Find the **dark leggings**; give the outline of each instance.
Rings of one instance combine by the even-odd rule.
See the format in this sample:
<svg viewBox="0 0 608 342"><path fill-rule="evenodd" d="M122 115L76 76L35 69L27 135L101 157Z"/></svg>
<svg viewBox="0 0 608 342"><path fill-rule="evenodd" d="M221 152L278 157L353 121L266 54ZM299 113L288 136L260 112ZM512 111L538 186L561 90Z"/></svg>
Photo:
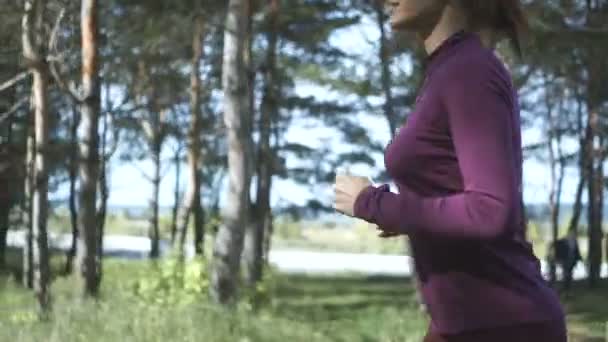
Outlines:
<svg viewBox="0 0 608 342"><path fill-rule="evenodd" d="M567 342L567 334L565 324L563 320L557 320L558 321L537 322L477 331L451 335L436 334L429 332L423 341L425 342L497 342Z"/></svg>

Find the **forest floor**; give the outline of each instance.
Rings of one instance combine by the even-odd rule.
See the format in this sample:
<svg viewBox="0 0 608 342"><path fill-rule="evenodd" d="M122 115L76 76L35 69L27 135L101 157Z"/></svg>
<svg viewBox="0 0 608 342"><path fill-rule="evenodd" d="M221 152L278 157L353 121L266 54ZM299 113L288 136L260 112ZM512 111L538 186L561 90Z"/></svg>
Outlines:
<svg viewBox="0 0 608 342"><path fill-rule="evenodd" d="M18 286L11 277L0 278L0 341L31 342L118 341L210 341L244 342L301 341L420 341L425 331L427 323L426 315L419 311L409 279L400 277L373 277L357 275L287 275L274 272L254 291L242 294L243 298L233 310L220 309L210 304L206 299L208 281L201 263L192 262L182 269L167 260L157 264L141 261L112 261L105 262L100 301L81 301L80 288L71 277L58 277L53 283L53 314L49 321L39 322L36 313L36 307L32 293ZM608 317L608 283L595 290L588 290L585 283L576 283L571 293L562 299L568 313L569 330L575 337L569 341L603 341Z"/></svg>

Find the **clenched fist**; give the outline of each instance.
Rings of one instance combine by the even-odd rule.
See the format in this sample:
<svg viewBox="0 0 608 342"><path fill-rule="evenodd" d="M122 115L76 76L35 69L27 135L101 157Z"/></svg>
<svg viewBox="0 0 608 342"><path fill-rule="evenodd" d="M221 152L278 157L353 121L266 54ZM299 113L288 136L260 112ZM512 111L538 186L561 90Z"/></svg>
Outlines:
<svg viewBox="0 0 608 342"><path fill-rule="evenodd" d="M342 214L353 217L354 215L354 208L355 200L362 190L373 184L367 177L357 176L346 174L336 174L335 191L335 209Z"/></svg>

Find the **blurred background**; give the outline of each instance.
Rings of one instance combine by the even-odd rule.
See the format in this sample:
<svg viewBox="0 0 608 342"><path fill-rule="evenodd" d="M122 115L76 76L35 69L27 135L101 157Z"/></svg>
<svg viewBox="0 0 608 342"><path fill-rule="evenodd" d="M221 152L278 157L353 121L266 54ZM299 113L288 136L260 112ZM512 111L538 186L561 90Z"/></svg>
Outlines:
<svg viewBox="0 0 608 342"><path fill-rule="evenodd" d="M383 150L412 109L423 74L424 50L413 37L392 34L382 0L267 0L107 0L0 0L0 341L364 341L420 341L429 320L415 290L406 238L379 239L374 225L334 213L332 185L339 167L370 178L376 183L391 183L384 169ZM607 240L604 203L608 105L608 0L523 1L531 23L521 60L505 45L496 50L512 73L520 94L524 151L524 191L529 239L541 263L544 276L561 293L572 341L603 341L608 333ZM576 241L581 258L567 249Z"/></svg>

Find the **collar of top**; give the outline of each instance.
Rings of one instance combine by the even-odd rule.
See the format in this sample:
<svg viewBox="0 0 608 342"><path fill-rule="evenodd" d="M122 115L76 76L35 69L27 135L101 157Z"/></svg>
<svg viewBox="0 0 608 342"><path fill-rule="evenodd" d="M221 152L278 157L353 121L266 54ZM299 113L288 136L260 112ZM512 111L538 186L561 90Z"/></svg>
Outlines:
<svg viewBox="0 0 608 342"><path fill-rule="evenodd" d="M424 62L425 68L428 72L432 71L435 67L442 63L443 60L450 56L455 47L466 41L473 39L479 39L477 35L474 33L463 30L460 30L449 37L442 42L431 54L427 56Z"/></svg>

